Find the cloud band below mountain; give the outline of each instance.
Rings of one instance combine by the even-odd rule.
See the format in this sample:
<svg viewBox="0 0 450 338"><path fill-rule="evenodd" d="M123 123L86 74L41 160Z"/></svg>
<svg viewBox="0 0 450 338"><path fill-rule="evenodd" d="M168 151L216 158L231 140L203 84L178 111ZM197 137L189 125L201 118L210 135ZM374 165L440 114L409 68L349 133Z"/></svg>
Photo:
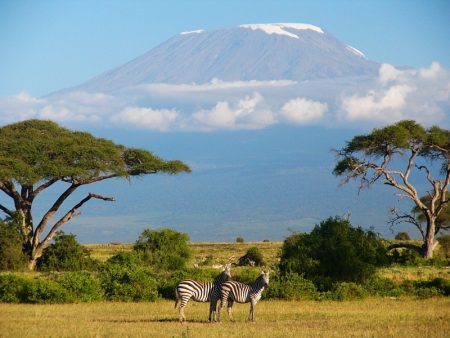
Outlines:
<svg viewBox="0 0 450 338"><path fill-rule="evenodd" d="M427 69L399 69L384 63L380 68L378 78L324 80L297 82L288 80L268 81L240 81L228 82L215 79L209 83L176 85L168 84L150 84L127 88L115 93L93 93L75 91L39 98L23 92L15 96L0 98L0 125L31 118L50 119L69 126L81 124L108 127L124 126L163 132L170 131L199 131L259 129L280 123L298 125L321 124L336 126L358 124L379 125L407 118L417 120L427 125L436 124L448 126L450 107L450 72L434 61Z"/></svg>

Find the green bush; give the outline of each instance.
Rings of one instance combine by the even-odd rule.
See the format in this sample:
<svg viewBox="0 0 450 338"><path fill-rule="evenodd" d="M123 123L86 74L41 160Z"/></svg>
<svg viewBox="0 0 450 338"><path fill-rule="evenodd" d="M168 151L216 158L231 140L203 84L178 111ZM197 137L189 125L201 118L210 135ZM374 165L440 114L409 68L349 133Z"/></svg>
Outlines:
<svg viewBox="0 0 450 338"><path fill-rule="evenodd" d="M242 237L236 237L236 243L244 243L244 238Z"/></svg>
<svg viewBox="0 0 450 338"><path fill-rule="evenodd" d="M440 249L440 251L443 257L448 258L450 258L450 235L443 235L436 239L439 241Z"/></svg>
<svg viewBox="0 0 450 338"><path fill-rule="evenodd" d="M330 291L326 293L326 299L338 300L339 301L349 300L362 299L368 296L368 292L364 288L362 285L351 282L339 282L335 283Z"/></svg>
<svg viewBox="0 0 450 338"><path fill-rule="evenodd" d="M88 302L102 300L104 297L104 292L101 286L100 279L87 272L68 272L63 275L58 281L58 282L63 288L69 292L76 301Z"/></svg>
<svg viewBox="0 0 450 338"><path fill-rule="evenodd" d="M57 282L52 280L44 279L40 279L29 280L25 285L21 301L23 303L49 304L56 303L66 303L73 302L75 299L73 295Z"/></svg>
<svg viewBox="0 0 450 338"><path fill-rule="evenodd" d="M101 270L100 276L102 288L104 291L106 299L117 301L155 301L158 297L157 282L153 275L153 271L152 269L139 266L128 267L110 263L103 266Z"/></svg>
<svg viewBox="0 0 450 338"><path fill-rule="evenodd" d="M391 251L388 257L391 264L397 264L407 266L431 266L442 267L446 266L450 262L442 256L436 255L430 259L423 258L421 254L414 250L404 249L396 249Z"/></svg>
<svg viewBox="0 0 450 338"><path fill-rule="evenodd" d="M116 264L125 267L134 267L137 265L144 265L144 264L140 259L139 255L135 252L118 252L118 253L109 258L106 263L109 264Z"/></svg>
<svg viewBox="0 0 450 338"><path fill-rule="evenodd" d="M246 267L242 267L244 268L239 268L239 270L235 270L233 273L233 278L231 279L241 282L241 283L250 284L254 283L254 282L260 274L260 270L256 268Z"/></svg>
<svg viewBox="0 0 450 338"><path fill-rule="evenodd" d="M24 298L24 290L29 280L21 276L19 276L14 274L8 273L6 274L0 274L0 302L15 303L20 303Z"/></svg>
<svg viewBox="0 0 450 338"><path fill-rule="evenodd" d="M56 235L53 243L43 250L43 255L38 259L37 266L38 270L43 271L70 271L91 270L95 270L97 266L96 261L90 258L90 253L88 249L79 244L76 240L76 236L72 234L66 234L62 231L59 231Z"/></svg>
<svg viewBox="0 0 450 338"><path fill-rule="evenodd" d="M316 288L313 282L304 278L296 273L290 272L282 276L276 273L272 273L270 279L270 284L265 293L265 297L270 298L292 300L313 300L318 297L318 293Z"/></svg>
<svg viewBox="0 0 450 338"><path fill-rule="evenodd" d="M370 295L374 296L389 297L397 297L405 295L405 290L398 284L391 280L387 278L383 278L374 276L368 279L364 282L363 286L367 291Z"/></svg>
<svg viewBox="0 0 450 338"><path fill-rule="evenodd" d="M263 255L259 248L255 247L250 247L247 251L245 255L239 258L238 266L260 266L264 265L264 262Z"/></svg>
<svg viewBox="0 0 450 338"><path fill-rule="evenodd" d="M190 246L188 246L189 238L187 234L181 233L171 229L154 230L146 229L140 236L134 246L134 250L139 256L142 261L156 268L166 270L178 270L184 268L191 254Z"/></svg>
<svg viewBox="0 0 450 338"><path fill-rule="evenodd" d="M395 240L406 241L412 240L411 239L408 233L406 232L400 232L395 236Z"/></svg>
<svg viewBox="0 0 450 338"><path fill-rule="evenodd" d="M23 251L23 237L19 228L18 223L12 220L8 221L4 221L0 219L0 270L21 270L25 268L28 259L27 255Z"/></svg>
<svg viewBox="0 0 450 338"><path fill-rule="evenodd" d="M292 272L302 275L306 278L315 281L316 287L324 291L329 290L333 283L342 281L349 282L361 282L373 275L378 267L387 263L386 250L380 238L374 232L352 227L348 221L337 217L327 219L316 226L310 234L294 234L287 238L283 244L280 265L281 274Z"/></svg>
<svg viewBox="0 0 450 338"><path fill-rule="evenodd" d="M21 303L36 303L40 304L45 303L65 303L74 301L74 296L61 285L55 281L42 278L31 278L13 274L4 274L0 276L0 302Z"/></svg>

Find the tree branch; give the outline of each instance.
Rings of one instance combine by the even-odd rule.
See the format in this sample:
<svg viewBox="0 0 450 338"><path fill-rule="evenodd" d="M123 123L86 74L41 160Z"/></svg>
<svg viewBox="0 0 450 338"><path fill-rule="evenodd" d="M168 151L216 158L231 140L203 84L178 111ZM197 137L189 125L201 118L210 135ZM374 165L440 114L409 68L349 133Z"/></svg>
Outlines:
<svg viewBox="0 0 450 338"><path fill-rule="evenodd" d="M398 248L405 248L413 250L419 253L419 254L423 254L423 248L417 245L410 243L394 243L396 244L392 244L386 249L389 251Z"/></svg>
<svg viewBox="0 0 450 338"><path fill-rule="evenodd" d="M14 213L12 213L14 212L10 210L4 206L0 204L0 210L1 210L9 216L12 217Z"/></svg>
<svg viewBox="0 0 450 338"><path fill-rule="evenodd" d="M47 244L54 236L57 231L62 225L70 220L77 215L76 212L80 207L92 198L99 199L106 201L115 201L115 199L110 197L105 197L97 194L89 193L88 195L72 208L60 219L54 224L50 231L41 243L38 244L38 250Z"/></svg>
<svg viewBox="0 0 450 338"><path fill-rule="evenodd" d="M60 178L53 178L42 184L33 191L31 195L32 199L33 199L41 192L52 185L57 182Z"/></svg>
<svg viewBox="0 0 450 338"><path fill-rule="evenodd" d="M390 228L391 228L397 224L404 223L409 223L413 225L418 229L421 234L423 239L425 239L425 233L420 222L413 216L409 214L406 214L400 215L395 208L393 208L389 211L395 216L388 222L391 224Z"/></svg>
<svg viewBox="0 0 450 338"><path fill-rule="evenodd" d="M52 206L45 214L36 228L35 235L33 239L33 245L34 247L38 245L40 234L51 219L60 207L62 204L68 197L71 194L80 186L78 185L72 184L69 188L65 190L55 202Z"/></svg>

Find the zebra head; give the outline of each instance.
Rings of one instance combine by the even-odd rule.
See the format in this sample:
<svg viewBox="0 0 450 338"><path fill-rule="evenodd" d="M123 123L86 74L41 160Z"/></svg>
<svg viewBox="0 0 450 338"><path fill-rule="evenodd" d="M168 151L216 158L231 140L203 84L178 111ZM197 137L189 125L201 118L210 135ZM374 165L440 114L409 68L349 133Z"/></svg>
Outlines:
<svg viewBox="0 0 450 338"><path fill-rule="evenodd" d="M231 269L231 263L230 263L223 266L223 271L215 278L214 282L216 283L220 283L220 284L231 279L232 275L231 277L230 267Z"/></svg>
<svg viewBox="0 0 450 338"><path fill-rule="evenodd" d="M269 283L269 279L270 269L266 272L265 273L262 269L260 276L258 278L260 284L264 287L268 287Z"/></svg>

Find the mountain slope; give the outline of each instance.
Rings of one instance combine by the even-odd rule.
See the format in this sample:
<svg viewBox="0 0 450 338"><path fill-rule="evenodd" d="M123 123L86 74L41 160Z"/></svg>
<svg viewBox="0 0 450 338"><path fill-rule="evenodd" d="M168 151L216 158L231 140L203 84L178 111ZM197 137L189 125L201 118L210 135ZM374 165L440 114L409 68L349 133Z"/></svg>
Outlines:
<svg viewBox="0 0 450 338"><path fill-rule="evenodd" d="M75 88L91 92L109 92L145 83L206 83L216 78L224 81L271 80L293 80L297 81L354 76L369 76L377 74L379 64L366 59L362 53L340 41L327 32L318 27L304 24L255 24L214 30L186 32L177 35L133 60L112 70L98 76Z"/></svg>

